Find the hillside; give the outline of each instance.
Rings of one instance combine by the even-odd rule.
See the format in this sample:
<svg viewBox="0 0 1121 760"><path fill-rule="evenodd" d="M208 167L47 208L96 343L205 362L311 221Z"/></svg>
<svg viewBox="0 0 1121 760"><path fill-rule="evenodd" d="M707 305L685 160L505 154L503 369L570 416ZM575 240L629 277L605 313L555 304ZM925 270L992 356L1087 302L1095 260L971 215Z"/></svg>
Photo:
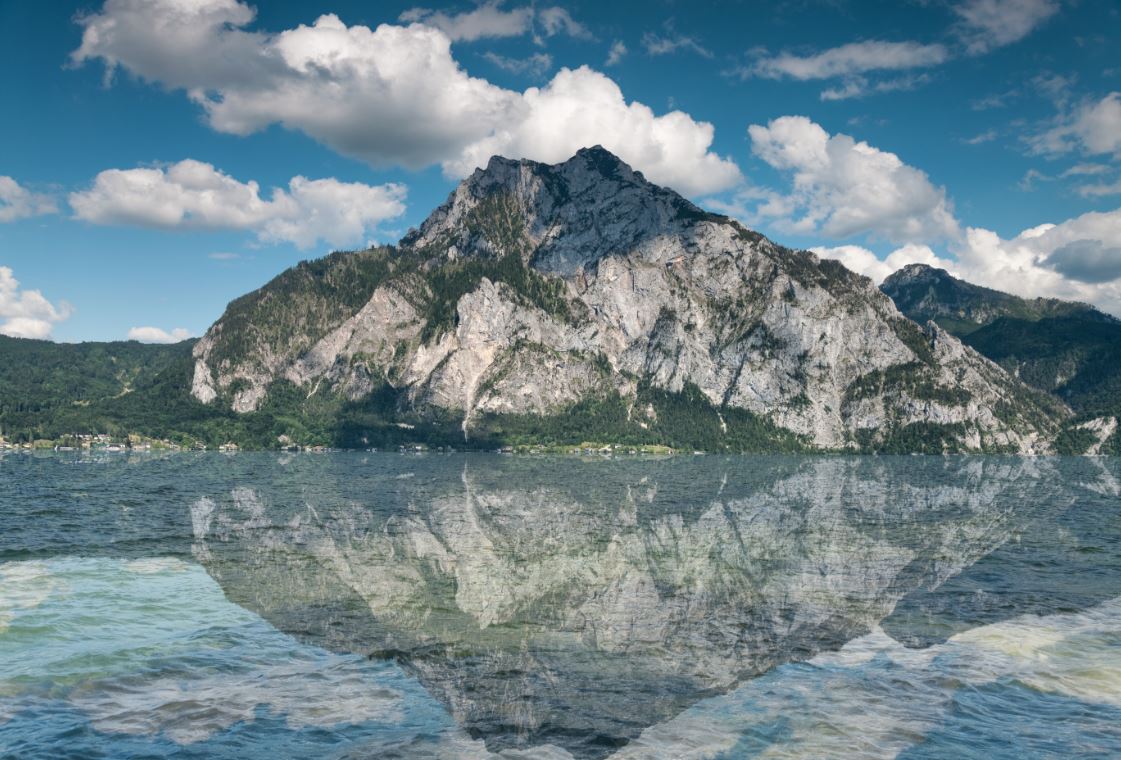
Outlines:
<svg viewBox="0 0 1121 760"><path fill-rule="evenodd" d="M919 326L868 280L806 251L789 250L646 179L603 148L591 148L556 166L496 157L463 182L425 222L395 245L342 253L299 264L234 302L200 340L167 347L128 343L64 345L9 339L0 344L4 384L0 422L11 439L26 441L82 432L129 433L213 446L230 441L253 449L313 445L361 448L414 444L474 448L616 444L710 451L1049 452L1071 412L1062 402L1019 381L937 325Z"/></svg>
<svg viewBox="0 0 1121 760"><path fill-rule="evenodd" d="M0 430L9 440L30 440L55 437L76 430L84 432L109 432L116 424L101 412L106 406L121 405L124 399L151 386L161 374L176 366L181 367L190 354L193 340L171 345L146 345L134 341L120 342L55 343L50 341L11 338L0 334Z"/></svg>
<svg viewBox="0 0 1121 760"><path fill-rule="evenodd" d="M1101 452L1121 452L1121 439L1108 419L1121 416L1121 322L1089 305L1052 299L1026 299L971 284L926 265L910 265L888 277L881 286L903 313L920 324L930 319L1029 385L1057 396L1077 413L1068 426L1071 450L1080 451L1090 446L1095 437L1081 427L1086 424L1112 426L1114 434L1106 440Z"/></svg>

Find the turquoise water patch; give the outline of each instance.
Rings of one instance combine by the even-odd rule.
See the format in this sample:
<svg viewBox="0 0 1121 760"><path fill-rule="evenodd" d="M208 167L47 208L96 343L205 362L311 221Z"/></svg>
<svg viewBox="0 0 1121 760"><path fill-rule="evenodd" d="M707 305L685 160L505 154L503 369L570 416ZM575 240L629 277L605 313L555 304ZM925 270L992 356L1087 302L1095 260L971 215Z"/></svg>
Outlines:
<svg viewBox="0 0 1121 760"><path fill-rule="evenodd" d="M1121 709L1082 701L1029 688L1013 681L960 690L955 695L952 706L941 725L930 733L920 744L900 754L898 760L939 760L950 757L966 760L1029 760L1049 758L1080 758L1084 760L1104 760L1117 757L1121 739Z"/></svg>
<svg viewBox="0 0 1121 760"><path fill-rule="evenodd" d="M679 716L647 730L616 757L737 760L744 758L867 758L1023 760L1030 758L1117 758L1121 749L1121 601L1120 597L1083 612L1045 616L1027 615L962 633L942 644L923 649L908 649L878 629L832 653L820 655L805 663L784 665L724 695L700 702Z"/></svg>
<svg viewBox="0 0 1121 760"><path fill-rule="evenodd" d="M344 755L360 748L364 754L387 754L408 748L410 757L454 743L473 744L458 736L447 712L394 663L371 661L359 655L341 655L303 644L278 631L256 615L227 601L219 587L200 566L177 559L61 559L0 564L0 752L23 758L160 756L195 757L279 757Z"/></svg>

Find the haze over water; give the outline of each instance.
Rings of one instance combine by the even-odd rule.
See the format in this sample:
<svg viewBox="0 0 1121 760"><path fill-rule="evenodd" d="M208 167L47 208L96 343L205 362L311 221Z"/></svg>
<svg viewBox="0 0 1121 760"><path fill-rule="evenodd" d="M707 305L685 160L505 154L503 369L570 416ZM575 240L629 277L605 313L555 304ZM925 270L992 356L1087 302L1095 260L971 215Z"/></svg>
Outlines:
<svg viewBox="0 0 1121 760"><path fill-rule="evenodd" d="M934 758L1116 757L1121 754L1121 460L984 457L677 457L665 459L598 459L342 453L242 455L0 455L0 757L480 757L619 758L865 757Z"/></svg>

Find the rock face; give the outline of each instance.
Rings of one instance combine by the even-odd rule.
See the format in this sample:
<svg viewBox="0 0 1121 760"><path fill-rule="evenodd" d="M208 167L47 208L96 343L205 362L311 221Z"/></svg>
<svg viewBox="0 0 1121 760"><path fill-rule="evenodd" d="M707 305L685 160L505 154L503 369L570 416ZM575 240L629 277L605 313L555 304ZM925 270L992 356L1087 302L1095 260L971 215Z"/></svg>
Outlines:
<svg viewBox="0 0 1121 760"><path fill-rule="evenodd" d="M239 412L252 412L283 387L290 396L332 395L356 403L388 388L394 392L394 411L418 424L434 418L459 420L465 438L510 415L558 417L581 403L614 401L625 409L623 425L646 430L659 411L645 400L651 392L680 395L718 415L722 430L744 418L759 421L811 448L1043 451L1065 412L935 326L910 322L869 280L810 253L783 248L727 218L705 212L670 190L656 186L598 146L555 166L497 158L467 179L398 247L338 255L290 270L262 289L236 302L196 345L192 395L206 403L224 404Z"/></svg>

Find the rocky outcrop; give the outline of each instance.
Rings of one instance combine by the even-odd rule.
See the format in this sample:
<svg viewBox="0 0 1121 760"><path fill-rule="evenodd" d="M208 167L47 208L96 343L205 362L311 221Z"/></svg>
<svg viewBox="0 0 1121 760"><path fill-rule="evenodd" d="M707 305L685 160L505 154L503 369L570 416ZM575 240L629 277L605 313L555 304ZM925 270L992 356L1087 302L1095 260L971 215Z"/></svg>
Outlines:
<svg viewBox="0 0 1121 760"><path fill-rule="evenodd" d="M365 293L346 280L333 285L346 293L325 311L319 304L330 300L331 269L309 285L315 297L303 297L312 313L275 312L266 287L232 319L228 312L195 347L194 396L205 403L222 403L241 413L258 408L276 382L289 382L308 395L331 393L354 401L387 384L401 394L401 411L457 417L469 441L473 426L488 415L556 415L585 398L617 397L633 406L644 386L675 394L695 389L712 408L736 410L763 418L815 448L896 448L919 436L935 449L1043 452L1064 411L934 326L921 327L902 316L871 281L810 253L783 248L727 218L705 212L666 188L656 187L602 148L591 148L556 166L497 158L463 182L418 230L409 233L397 248L350 254L358 263L340 257L331 266L358 268ZM264 321L287 328L253 332L251 325Z"/></svg>

